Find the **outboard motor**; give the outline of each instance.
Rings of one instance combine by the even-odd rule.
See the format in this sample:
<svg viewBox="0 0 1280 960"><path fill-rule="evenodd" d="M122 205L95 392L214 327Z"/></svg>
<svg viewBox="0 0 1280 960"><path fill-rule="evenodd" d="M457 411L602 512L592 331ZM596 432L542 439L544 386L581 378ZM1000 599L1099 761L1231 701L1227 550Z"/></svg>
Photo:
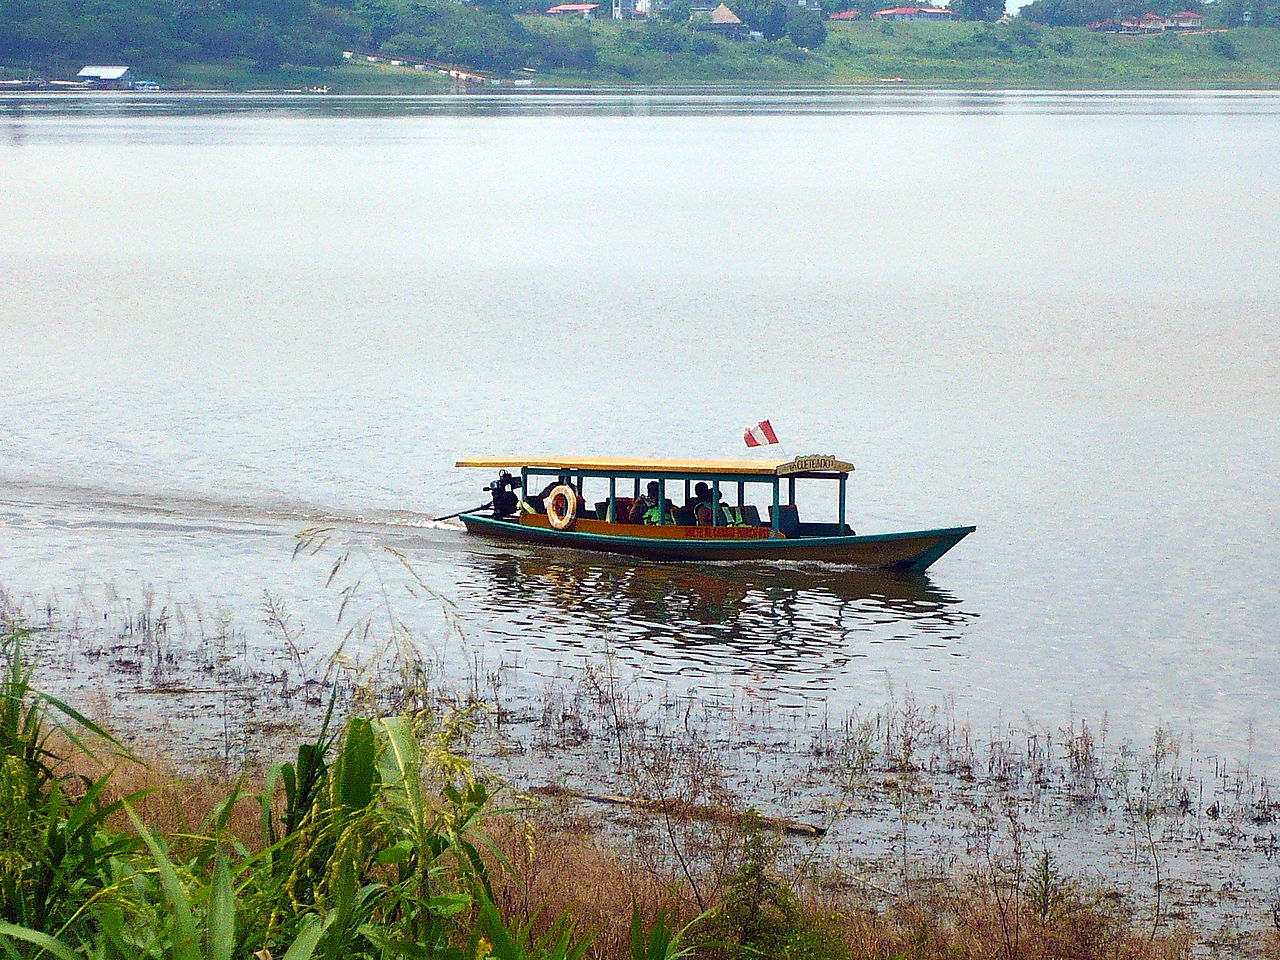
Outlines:
<svg viewBox="0 0 1280 960"><path fill-rule="evenodd" d="M493 514L495 518L501 519L513 516L517 513L519 500L514 490L522 485L521 477L513 476L504 469L494 481L482 489L491 494Z"/></svg>

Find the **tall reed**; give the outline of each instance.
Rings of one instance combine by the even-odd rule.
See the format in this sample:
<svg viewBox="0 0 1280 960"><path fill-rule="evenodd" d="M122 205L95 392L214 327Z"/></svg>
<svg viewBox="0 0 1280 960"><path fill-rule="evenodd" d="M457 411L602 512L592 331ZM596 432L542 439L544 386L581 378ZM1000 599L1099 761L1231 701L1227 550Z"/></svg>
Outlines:
<svg viewBox="0 0 1280 960"><path fill-rule="evenodd" d="M106 803L115 767L95 778L63 774L70 753L111 749L124 762L132 762L106 732L69 706L34 689L21 651L22 631L13 629L4 640L6 671L0 690L0 910L0 950L13 957L169 958L187 960L283 955L288 960L403 957L448 960L575 960L590 942L564 917L549 926L506 921L494 906L490 870L503 859L479 829L497 810L492 791L457 748L473 721L468 710L348 720L336 737L325 727L314 741L299 746L295 760L271 768L257 799L262 832L256 850L234 840L227 828L232 810L245 798L242 785L234 784L197 833L160 838L141 821L128 797Z"/></svg>

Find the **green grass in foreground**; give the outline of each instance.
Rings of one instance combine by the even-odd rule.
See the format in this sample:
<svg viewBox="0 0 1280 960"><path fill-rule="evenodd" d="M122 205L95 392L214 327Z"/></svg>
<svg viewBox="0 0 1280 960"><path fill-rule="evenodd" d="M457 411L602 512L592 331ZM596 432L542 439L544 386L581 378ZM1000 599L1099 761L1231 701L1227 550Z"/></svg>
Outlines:
<svg viewBox="0 0 1280 960"><path fill-rule="evenodd" d="M371 957L437 958L441 960L572 960L583 955L590 940L559 920L534 933L534 924L505 918L498 911L477 827L493 811L491 794L456 749L469 721L465 710L435 722L428 716L349 720L340 736L322 731L318 740L299 747L296 762L274 766L256 797L235 786L222 795L195 834L163 837L134 811L142 793L109 800L116 772L71 773L66 762L86 750L84 737L125 765L131 762L105 732L64 704L32 690L16 631L3 644L8 669L0 687L0 950L10 957L219 960L281 952L286 960ZM244 801L258 807L259 835L252 853L227 828ZM61 714L70 722L56 736L48 713Z"/></svg>

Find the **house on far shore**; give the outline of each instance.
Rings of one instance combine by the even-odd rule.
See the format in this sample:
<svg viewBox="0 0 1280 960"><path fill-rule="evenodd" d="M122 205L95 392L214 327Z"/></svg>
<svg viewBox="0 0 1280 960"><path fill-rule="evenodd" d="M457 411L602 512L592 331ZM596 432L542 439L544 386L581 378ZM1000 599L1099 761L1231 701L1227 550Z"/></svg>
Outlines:
<svg viewBox="0 0 1280 960"><path fill-rule="evenodd" d="M592 20L600 4L592 3L563 3L551 7L547 10L547 14L553 16L580 16L584 19Z"/></svg>
<svg viewBox="0 0 1280 960"><path fill-rule="evenodd" d="M722 1L711 13L709 20L697 24L697 29L715 32L723 36L735 38L740 37L747 31L744 22Z"/></svg>
<svg viewBox="0 0 1280 960"><path fill-rule="evenodd" d="M830 15L827 19L835 21L850 21L858 19L861 15L860 11L856 10L848 10Z"/></svg>
<svg viewBox="0 0 1280 960"><path fill-rule="evenodd" d="M1116 20L1112 17L1086 25L1088 30L1096 32L1114 34L1138 34L1137 21L1132 19Z"/></svg>
<svg viewBox="0 0 1280 960"><path fill-rule="evenodd" d="M884 21L944 21L953 20L956 15L950 10L944 8L922 7L896 7L877 11L871 14L872 19Z"/></svg>
<svg viewBox="0 0 1280 960"><path fill-rule="evenodd" d="M132 84L128 66L115 66L85 65L76 76L92 87L100 89L129 89Z"/></svg>
<svg viewBox="0 0 1280 960"><path fill-rule="evenodd" d="M1166 19L1166 27L1175 30L1204 30L1203 16L1192 11L1184 11L1172 14Z"/></svg>
<svg viewBox="0 0 1280 960"><path fill-rule="evenodd" d="M1097 32L1126 35L1145 35L1161 33L1167 30L1184 31L1192 31L1203 30L1203 16L1187 10L1167 17L1149 12L1136 17L1128 17L1117 20L1111 18L1087 25L1088 29Z"/></svg>

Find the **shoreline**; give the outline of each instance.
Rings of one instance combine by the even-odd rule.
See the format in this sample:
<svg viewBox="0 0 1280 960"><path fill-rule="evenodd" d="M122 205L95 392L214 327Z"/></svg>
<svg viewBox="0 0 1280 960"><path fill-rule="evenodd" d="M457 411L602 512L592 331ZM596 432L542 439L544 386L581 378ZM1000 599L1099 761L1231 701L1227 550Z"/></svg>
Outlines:
<svg viewBox="0 0 1280 960"><path fill-rule="evenodd" d="M25 648L44 686L149 756L164 742L163 765L193 782L218 781L267 770L321 730L332 697L340 717L463 711L472 719L465 755L485 774L521 796L538 796L554 822L591 821L593 833L631 848L661 845L652 808L710 812L711 825L739 824L748 809L798 826L779 854L808 864L833 882L850 872L890 896L920 883L942 883L973 866L974 840L1054 857L1060 869L1078 877L1099 877L1133 903L1135 916L1151 908L1153 884L1159 884L1159 915L1204 930L1257 928L1270 903L1268 885L1280 847L1280 802L1266 773L1223 757L1180 732L1158 727L1149 743L1117 737L1107 716L1090 720L1072 716L977 725L948 700L920 701L908 690L889 693L881 703L835 716L804 717L747 694L696 696L665 691L630 673L604 645L575 669L534 687L477 662L468 676L447 679L436 646L404 634L379 636L362 654L325 655L304 644L286 609L264 610L274 650L249 645L245 632L224 618L199 626L199 643L183 637L184 625L148 605L86 634L79 615L45 623L28 635ZM357 616L350 629L362 633L372 623ZM600 796L633 800L601 806ZM11 625L22 614L11 608L4 617Z"/></svg>
<svg viewBox="0 0 1280 960"><path fill-rule="evenodd" d="M916 79L889 82L875 79L812 80L802 81L711 80L663 83L643 81L628 82L615 78L597 79L562 77L535 81L534 86L514 86L508 81L492 85L441 83L437 88L408 92L388 83L386 89L341 90L341 74L323 77L338 88L323 94L298 87L261 87L243 88L209 87L166 87L159 91L110 90L79 88L21 89L0 89L0 98L61 98L83 97L152 100L184 96L217 97L289 96L322 102L327 99L429 96L492 96L496 95L536 97L540 93L670 93L687 95L691 92L865 92L876 90L887 94L907 92L1062 93L1100 94L1115 93L1234 93L1274 93L1280 90L1280 75L1270 84L1254 81L1246 85L1223 81L1185 79L1174 82L1118 84L1111 80L1045 83L992 80Z"/></svg>
<svg viewBox="0 0 1280 960"><path fill-rule="evenodd" d="M881 710L833 723L812 741L753 711L657 700L627 685L606 658L537 702L484 701L429 685L429 668L402 647L384 662L366 665L362 681L343 684L334 730L398 723L413 727L434 762L482 787L482 797L506 797L488 824L511 865L498 889L560 904L580 923L593 898L572 880L590 857L593 870L622 871L637 902L656 893L687 921L700 912L708 925L733 909L733 878L750 858L796 905L790 920L804 928L825 915L833 942L847 942L860 916L884 936L898 936L895 918L910 909L937 935L966 927L962 907L1026 912L1027 949L1053 927L1054 903L1070 905L1060 920L1094 915L1117 937L1158 946L1158 956L1264 955L1276 945L1268 923L1280 808L1265 780L1205 756L1184 755L1178 740L1160 731L1151 745L1107 744L1107 728L1072 721L1060 731L1010 727L981 738L944 708L921 706L907 693ZM345 755L341 739L329 740L325 692L304 682L291 707L302 719L298 727L268 734L276 751L194 765L152 735L88 749L69 740L67 760L79 775L110 778L107 799L147 790L155 795L135 800L142 824L162 835L201 834L214 819L252 854L257 793L277 789L279 764L312 748ZM591 923L624 944L625 912L615 904ZM984 920L969 931L979 956L1008 936ZM233 783L248 807L239 814L221 799ZM563 875L552 850L573 850L571 874ZM96 711L91 722L114 734L116 725ZM29 651L40 641L15 629ZM1085 939L1091 950L1104 946L1095 932ZM720 957L712 946L694 956ZM204 694L220 688L206 677Z"/></svg>
<svg viewBox="0 0 1280 960"><path fill-rule="evenodd" d="M552 41L585 44L592 54L582 66L532 58L519 70L480 71L464 81L436 69L415 69L409 61L393 67L390 53L375 51L328 65L260 68L246 58L137 64L133 76L158 81L165 92L273 90L284 93L328 86L331 94L397 94L465 89L513 89L514 80L531 81L535 89L667 86L863 89L881 87L1036 90L1280 90L1280 28L1258 27L1145 37L1112 36L1077 27L1048 27L1031 24L1000 26L975 22L874 24L866 21L827 22L827 40L810 51L785 41L719 41L699 54L690 40L696 33L665 24L638 25L596 20L582 28L525 15L517 20L535 44ZM54 56L39 63L45 79L73 75L77 67ZM19 80L31 73L27 62L0 64L0 79ZM455 69L460 74L476 69L464 64Z"/></svg>

